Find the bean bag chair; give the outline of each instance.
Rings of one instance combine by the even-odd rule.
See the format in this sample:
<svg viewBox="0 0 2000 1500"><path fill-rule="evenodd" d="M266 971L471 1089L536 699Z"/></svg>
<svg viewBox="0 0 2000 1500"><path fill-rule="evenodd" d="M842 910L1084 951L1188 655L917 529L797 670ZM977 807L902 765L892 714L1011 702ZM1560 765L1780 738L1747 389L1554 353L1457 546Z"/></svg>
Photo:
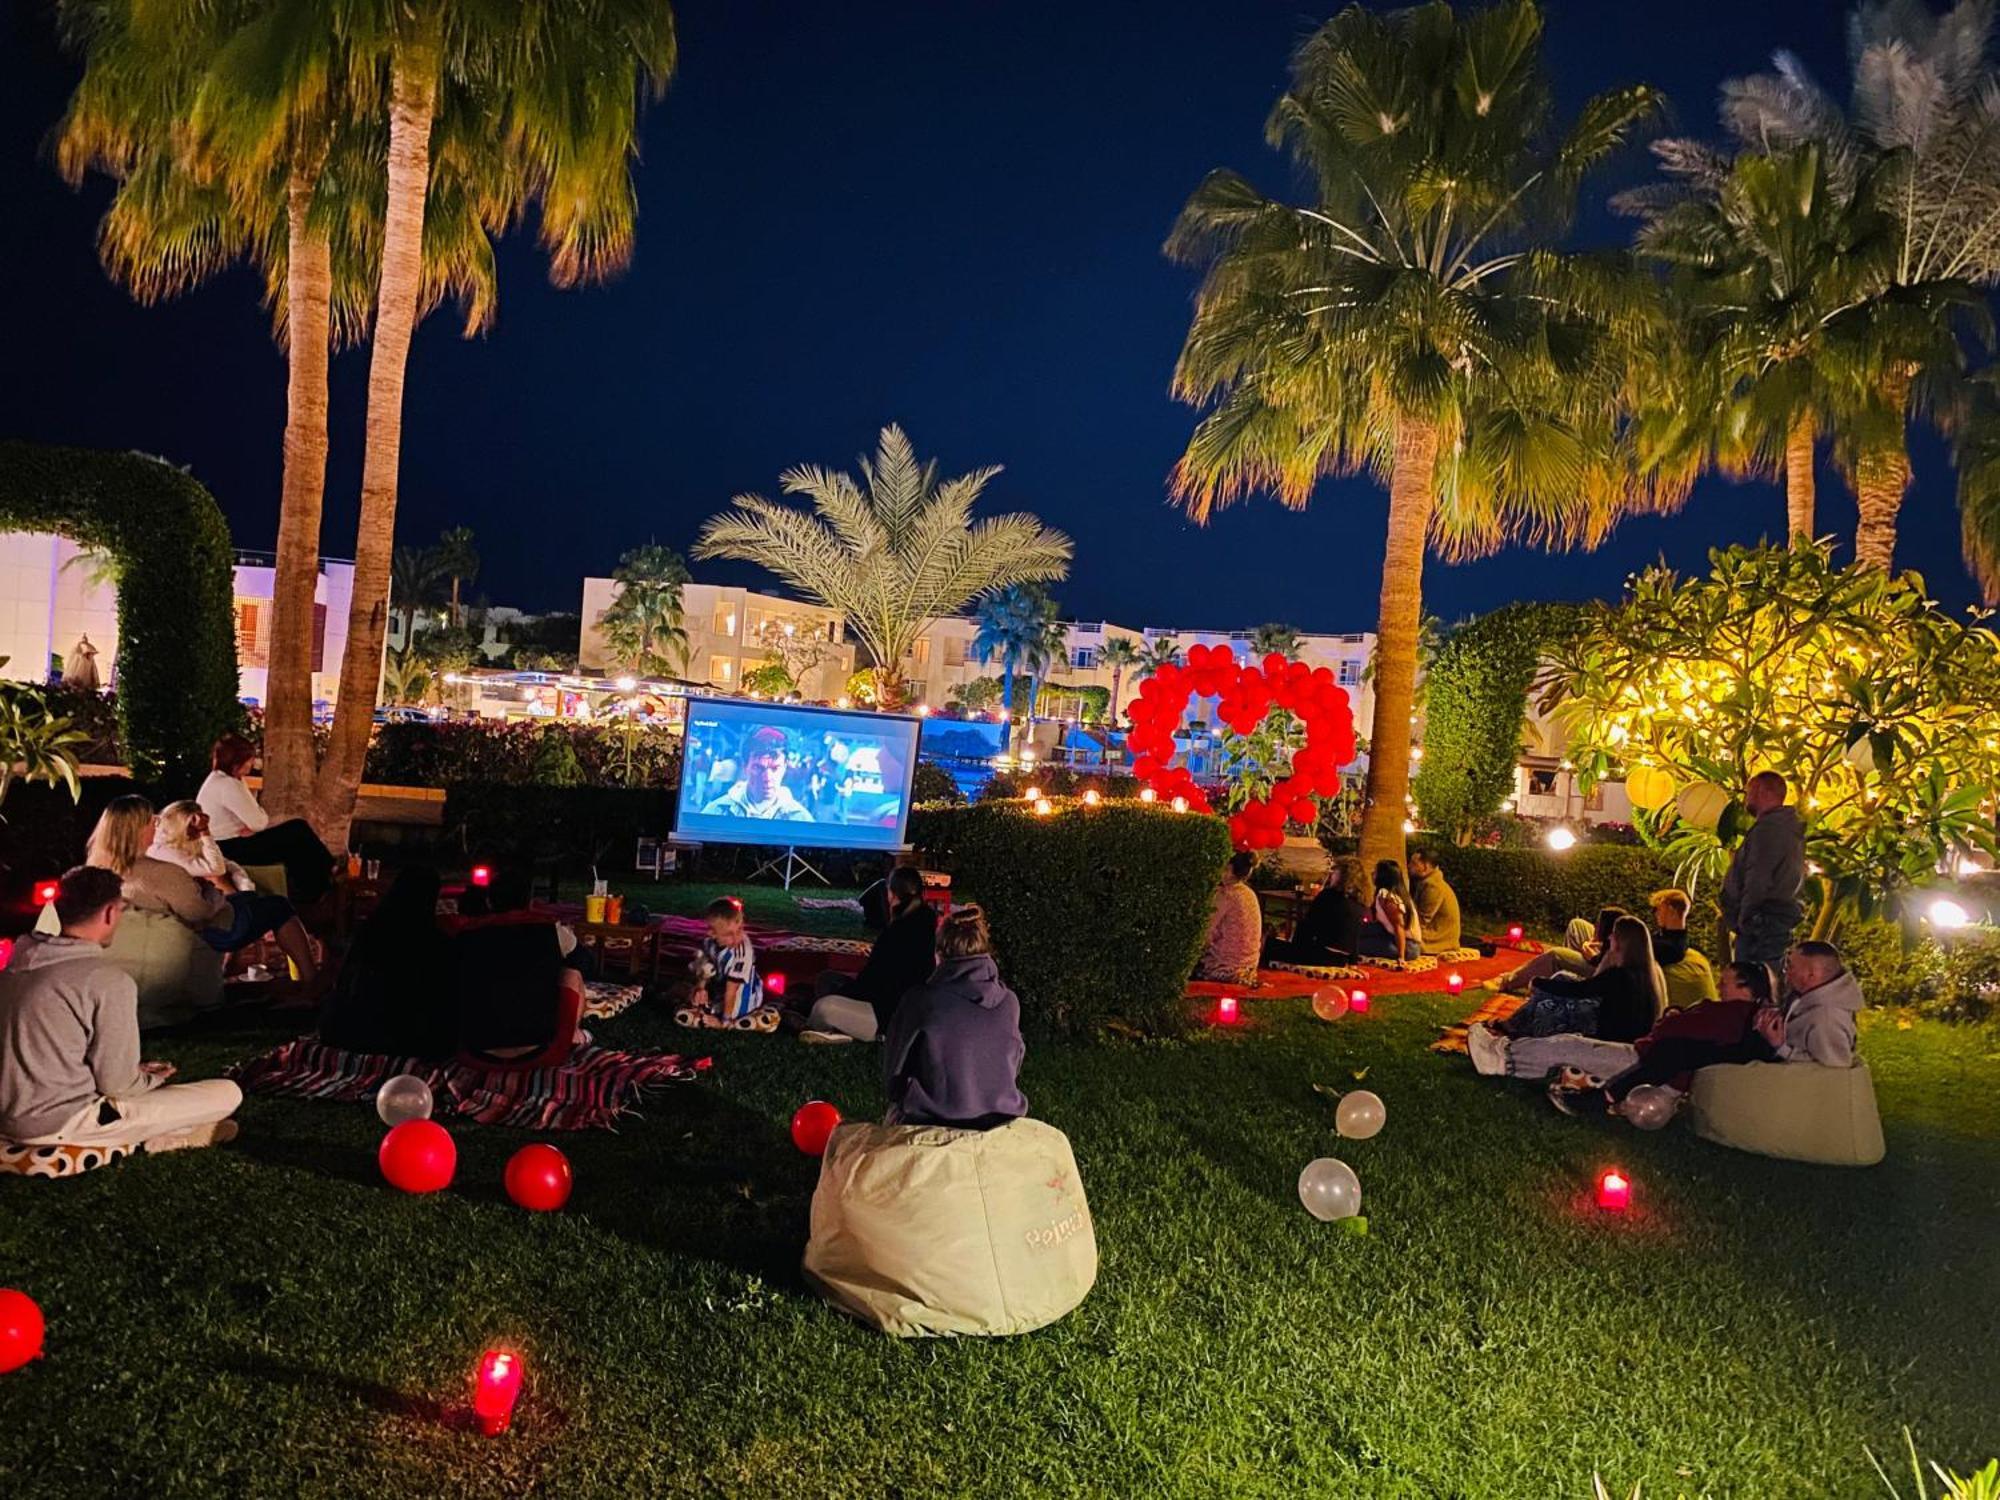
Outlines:
<svg viewBox="0 0 2000 1500"><path fill-rule="evenodd" d="M268 895L288 896L289 892L287 871L283 864L270 865L249 865L243 867L245 876L250 880L258 893Z"/></svg>
<svg viewBox="0 0 2000 1500"><path fill-rule="evenodd" d="M1668 1006L1675 1009L1686 1008L1702 1001L1717 999L1715 974L1705 955L1692 949L1678 963L1661 966Z"/></svg>
<svg viewBox="0 0 2000 1500"><path fill-rule="evenodd" d="M1858 1059L1850 1068L1833 1068L1802 1062L1713 1066L1696 1071L1689 1102L1694 1129L1702 1138L1734 1148L1783 1159L1832 1165L1867 1166L1883 1160L1885 1147L1869 1068Z"/></svg>
<svg viewBox="0 0 2000 1500"><path fill-rule="evenodd" d="M138 989L139 1024L143 1030L186 1020L194 1011L219 1006L223 1001L223 956L177 919L163 913L128 910L119 922L107 951L111 961L133 977Z"/></svg>
<svg viewBox="0 0 2000 1500"><path fill-rule="evenodd" d="M835 1306L880 1330L899 1337L1018 1334L1051 1324L1078 1305L1094 1284L1098 1261L1092 1221L1069 1142L1062 1132L1039 1120L1019 1119L989 1131L852 1123L835 1130L822 1161L803 1266L807 1279Z"/></svg>

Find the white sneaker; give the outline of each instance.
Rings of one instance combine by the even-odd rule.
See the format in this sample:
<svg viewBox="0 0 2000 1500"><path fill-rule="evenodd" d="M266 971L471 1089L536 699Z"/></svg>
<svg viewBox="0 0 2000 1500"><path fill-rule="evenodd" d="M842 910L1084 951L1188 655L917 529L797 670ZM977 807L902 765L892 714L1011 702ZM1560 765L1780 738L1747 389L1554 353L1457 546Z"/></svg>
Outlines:
<svg viewBox="0 0 2000 1500"><path fill-rule="evenodd" d="M1483 1076L1502 1076L1507 1072L1508 1054L1507 1039L1492 1031L1485 1023L1476 1023L1467 1028L1467 1050L1477 1073Z"/></svg>
<svg viewBox="0 0 2000 1500"><path fill-rule="evenodd" d="M837 1031L809 1029L800 1032L800 1040L806 1044L831 1045L850 1043L855 1040L851 1035Z"/></svg>
<svg viewBox="0 0 2000 1500"><path fill-rule="evenodd" d="M234 1140L240 1133L240 1126L232 1119L226 1119L212 1124L194 1127L151 1138L143 1143L143 1150L154 1154L185 1149L195 1149L224 1144Z"/></svg>

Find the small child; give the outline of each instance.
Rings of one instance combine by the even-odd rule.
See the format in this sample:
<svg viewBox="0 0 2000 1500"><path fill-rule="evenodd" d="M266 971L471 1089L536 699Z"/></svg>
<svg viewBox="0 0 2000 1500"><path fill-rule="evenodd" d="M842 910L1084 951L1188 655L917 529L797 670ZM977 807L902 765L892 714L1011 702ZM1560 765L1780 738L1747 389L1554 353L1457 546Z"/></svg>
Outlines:
<svg viewBox="0 0 2000 1500"><path fill-rule="evenodd" d="M704 914L709 931L691 968L694 985L689 1006L676 1014L683 1025L766 1031L776 1030L780 1014L765 1005L764 984L757 970L755 950L745 928L741 901L733 897L721 897L709 904Z"/></svg>

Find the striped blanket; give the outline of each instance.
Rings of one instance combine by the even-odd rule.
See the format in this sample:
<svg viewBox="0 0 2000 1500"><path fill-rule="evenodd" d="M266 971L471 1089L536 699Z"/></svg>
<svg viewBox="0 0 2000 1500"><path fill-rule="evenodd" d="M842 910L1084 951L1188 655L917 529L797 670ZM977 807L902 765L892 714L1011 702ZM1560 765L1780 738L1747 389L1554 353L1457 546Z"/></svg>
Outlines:
<svg viewBox="0 0 2000 1500"><path fill-rule="evenodd" d="M436 1117L468 1119L483 1124L549 1130L611 1128L620 1115L634 1111L643 1091L670 1082L691 1081L709 1069L710 1058L692 1060L673 1054L624 1052L591 1046L577 1048L560 1068L513 1070L457 1063L439 1065L415 1059L346 1052L305 1036L231 1067L228 1075L248 1092L284 1097L359 1102L370 1100L384 1080L404 1073L423 1078L433 1091Z"/></svg>
<svg viewBox="0 0 2000 1500"><path fill-rule="evenodd" d="M1439 1038L1430 1044L1429 1050L1442 1053L1467 1053L1466 1038L1471 1024L1493 1024L1512 1016L1523 1004L1526 997L1494 991L1486 999L1477 1010L1461 1022L1445 1026Z"/></svg>

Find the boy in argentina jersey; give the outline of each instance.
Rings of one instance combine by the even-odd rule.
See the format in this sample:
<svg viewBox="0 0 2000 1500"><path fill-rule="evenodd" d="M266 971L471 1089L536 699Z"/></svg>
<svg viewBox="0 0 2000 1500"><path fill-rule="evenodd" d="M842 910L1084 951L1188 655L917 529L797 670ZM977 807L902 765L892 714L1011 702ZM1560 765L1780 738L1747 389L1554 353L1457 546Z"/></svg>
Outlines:
<svg viewBox="0 0 2000 1500"><path fill-rule="evenodd" d="M725 896L711 903L705 913L709 934L702 942L696 1000L705 1006L713 1025L727 1025L762 1008L764 1004L763 982L758 972L754 948L745 927L740 901Z"/></svg>

